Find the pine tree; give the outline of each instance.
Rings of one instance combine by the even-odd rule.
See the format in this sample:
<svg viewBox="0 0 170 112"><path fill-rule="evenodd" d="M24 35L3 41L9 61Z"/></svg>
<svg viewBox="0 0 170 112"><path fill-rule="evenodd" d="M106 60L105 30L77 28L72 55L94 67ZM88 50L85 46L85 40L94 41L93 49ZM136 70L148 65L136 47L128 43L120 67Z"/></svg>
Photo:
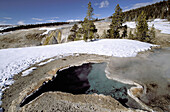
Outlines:
<svg viewBox="0 0 170 112"><path fill-rule="evenodd" d="M95 38L94 33L98 32L97 31L97 30L93 22L91 21L89 21L89 33L90 33L88 38L91 40Z"/></svg>
<svg viewBox="0 0 170 112"><path fill-rule="evenodd" d="M88 20L85 16L84 21L81 25L82 25L82 29L84 36L83 34L83 38L86 42L88 38L88 27L89 25L88 24Z"/></svg>
<svg viewBox="0 0 170 112"><path fill-rule="evenodd" d="M94 15L93 12L94 10L91 5L91 2L88 3L88 8L86 17L88 20L92 20L92 16Z"/></svg>
<svg viewBox="0 0 170 112"><path fill-rule="evenodd" d="M86 17L84 18L84 22L82 24L83 34L84 32L83 38L86 42L88 38L89 39L91 40L96 37L95 36L94 34L98 31L97 30L92 20L93 13L93 9L91 5L91 2L88 3L88 8Z"/></svg>
<svg viewBox="0 0 170 112"><path fill-rule="evenodd" d="M75 23L70 31L75 33L75 31L76 33L78 29L78 25L76 24Z"/></svg>
<svg viewBox="0 0 170 112"><path fill-rule="evenodd" d="M71 33L68 37L69 40L74 41L76 39L78 30L78 25L76 24L74 24L70 31L72 34Z"/></svg>
<svg viewBox="0 0 170 112"><path fill-rule="evenodd" d="M168 19L170 22L170 0L168 0Z"/></svg>
<svg viewBox="0 0 170 112"><path fill-rule="evenodd" d="M136 34L136 38L141 41L145 41L148 35L148 30L149 32L148 27L148 25L146 19L146 17L143 11L142 10L141 16L140 14L137 20L137 24L136 27L137 31Z"/></svg>
<svg viewBox="0 0 170 112"><path fill-rule="evenodd" d="M118 4L115 9L115 12L112 17L112 23L110 25L110 29L108 31L110 39L111 38L120 38L119 31L119 29L122 25L123 21L122 14L122 10L119 5L120 4Z"/></svg>

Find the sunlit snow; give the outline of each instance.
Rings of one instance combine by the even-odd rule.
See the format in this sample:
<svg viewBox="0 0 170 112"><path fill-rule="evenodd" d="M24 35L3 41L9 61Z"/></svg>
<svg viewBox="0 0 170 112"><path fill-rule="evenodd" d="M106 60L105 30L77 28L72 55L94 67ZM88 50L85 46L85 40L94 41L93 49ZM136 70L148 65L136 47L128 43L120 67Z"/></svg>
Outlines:
<svg viewBox="0 0 170 112"><path fill-rule="evenodd" d="M148 26L151 27L152 27L153 23L155 28L156 29L161 30L161 33L170 34L170 22L165 19L155 19L154 21L148 22ZM131 28L136 28L136 23L134 22L127 22L122 25L126 25Z"/></svg>

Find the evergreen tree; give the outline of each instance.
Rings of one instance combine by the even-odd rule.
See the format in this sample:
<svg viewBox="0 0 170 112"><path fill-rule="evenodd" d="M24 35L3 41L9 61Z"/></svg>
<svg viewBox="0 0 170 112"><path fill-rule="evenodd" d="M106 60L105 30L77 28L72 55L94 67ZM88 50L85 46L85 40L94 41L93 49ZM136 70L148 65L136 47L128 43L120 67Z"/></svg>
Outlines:
<svg viewBox="0 0 170 112"><path fill-rule="evenodd" d="M76 24L74 24L70 31L71 33L68 38L70 40L74 41L76 39L78 31L78 25Z"/></svg>
<svg viewBox="0 0 170 112"><path fill-rule="evenodd" d="M82 33L84 34L83 37L83 38L86 42L88 38L88 25L89 27L88 22L88 20L85 16L84 21L81 25L82 25Z"/></svg>
<svg viewBox="0 0 170 112"><path fill-rule="evenodd" d="M118 4L115 9L115 12L112 17L112 23L110 25L110 29L108 31L110 39L111 38L119 38L120 37L119 33L119 29L122 25L123 21L122 14L122 10L119 5L120 4Z"/></svg>
<svg viewBox="0 0 170 112"><path fill-rule="evenodd" d="M88 3L88 8L86 17L88 20L92 20L92 16L94 15L93 12L94 10L91 5L91 2Z"/></svg>
<svg viewBox="0 0 170 112"><path fill-rule="evenodd" d="M148 35L148 30L149 32L148 27L148 25L146 19L146 17L143 11L142 10L141 16L140 14L137 20L137 24L136 27L137 31L136 34L136 38L141 41L145 41Z"/></svg>
<svg viewBox="0 0 170 112"><path fill-rule="evenodd" d="M75 23L70 31L75 33L75 31L76 33L78 29L78 25L76 24Z"/></svg>
<svg viewBox="0 0 170 112"><path fill-rule="evenodd" d="M170 0L168 0L168 19L170 22Z"/></svg>
<svg viewBox="0 0 170 112"><path fill-rule="evenodd" d="M90 33L88 38L91 40L95 38L94 32L95 34L97 32L97 30L93 22L91 21L89 21L89 33Z"/></svg>
<svg viewBox="0 0 170 112"><path fill-rule="evenodd" d="M93 13L93 9L91 5L91 2L88 3L88 8L86 17L84 18L84 22L82 23L83 35L84 33L83 38L86 42L87 39L93 40L91 39L95 38L94 32L95 34L97 31L97 30L92 20Z"/></svg>

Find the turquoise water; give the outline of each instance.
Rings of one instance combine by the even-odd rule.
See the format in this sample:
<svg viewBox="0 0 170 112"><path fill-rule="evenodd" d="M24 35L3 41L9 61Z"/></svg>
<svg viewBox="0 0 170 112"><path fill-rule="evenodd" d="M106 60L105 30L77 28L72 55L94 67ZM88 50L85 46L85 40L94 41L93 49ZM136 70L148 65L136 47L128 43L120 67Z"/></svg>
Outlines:
<svg viewBox="0 0 170 112"><path fill-rule="evenodd" d="M127 88L129 88L132 86L124 84L113 80L111 80L106 77L105 70L107 63L101 63L99 64L92 64L92 69L90 73L88 75L88 79L90 86L90 88L85 92L88 94L96 93L99 94L109 95L118 100L123 104L125 104L128 100L127 92Z"/></svg>

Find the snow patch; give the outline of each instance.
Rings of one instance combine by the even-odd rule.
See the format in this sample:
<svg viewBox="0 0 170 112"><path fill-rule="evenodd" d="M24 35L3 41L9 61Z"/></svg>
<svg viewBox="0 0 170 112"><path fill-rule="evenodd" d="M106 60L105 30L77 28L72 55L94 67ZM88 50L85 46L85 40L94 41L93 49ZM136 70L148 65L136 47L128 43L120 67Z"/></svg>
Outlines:
<svg viewBox="0 0 170 112"><path fill-rule="evenodd" d="M160 18L156 19L155 18L154 22L164 22L168 20L166 19L158 19Z"/></svg>
<svg viewBox="0 0 170 112"><path fill-rule="evenodd" d="M29 69L23 72L22 71L22 76L26 76L30 74L32 71L37 69L37 67L33 67Z"/></svg>
<svg viewBox="0 0 170 112"><path fill-rule="evenodd" d="M150 22L148 22L149 27L153 27L152 26L154 23L154 27L159 30L161 30L161 33L170 34L170 22L168 21L165 20L167 19L155 19L154 21Z"/></svg>
<svg viewBox="0 0 170 112"><path fill-rule="evenodd" d="M170 22L165 19L155 19L154 21L148 22L148 26L151 27L152 27L153 23L155 28L156 29L161 30L161 33L170 34ZM126 25L131 28L136 28L136 23L134 22L127 22L122 25Z"/></svg>
<svg viewBox="0 0 170 112"><path fill-rule="evenodd" d="M77 22L82 21L77 19L75 20L67 20L67 22Z"/></svg>
<svg viewBox="0 0 170 112"><path fill-rule="evenodd" d="M41 63L37 65L41 66L44 65L56 59L49 59L49 60L45 62L41 62Z"/></svg>
<svg viewBox="0 0 170 112"><path fill-rule="evenodd" d="M42 34L43 35L45 35L49 33L50 31L58 29L56 28L49 28L45 27L43 28L38 29L41 30L45 30L47 31Z"/></svg>
<svg viewBox="0 0 170 112"><path fill-rule="evenodd" d="M130 28L136 28L136 23L134 22L127 22L123 23L123 26L126 25Z"/></svg>

